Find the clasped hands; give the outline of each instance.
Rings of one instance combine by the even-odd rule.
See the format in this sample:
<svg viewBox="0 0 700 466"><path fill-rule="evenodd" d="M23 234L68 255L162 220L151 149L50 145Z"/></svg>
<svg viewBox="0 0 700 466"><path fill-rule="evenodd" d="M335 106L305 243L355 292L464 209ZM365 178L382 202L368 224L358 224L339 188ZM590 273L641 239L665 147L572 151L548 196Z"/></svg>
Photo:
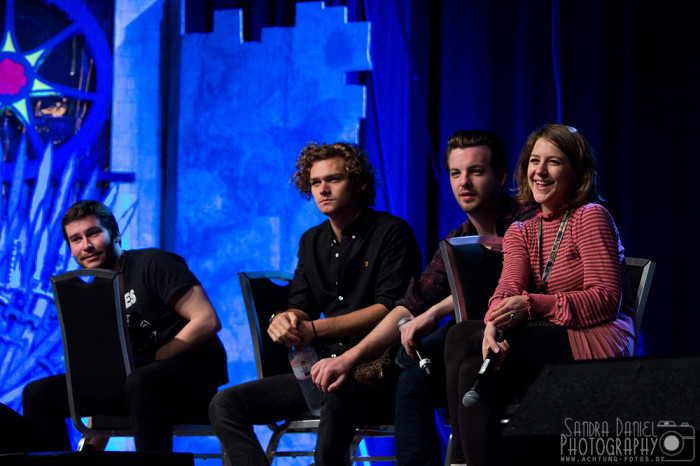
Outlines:
<svg viewBox="0 0 700 466"><path fill-rule="evenodd" d="M282 344L288 347L291 347L302 344L310 344L314 339L314 333L311 321L301 319L293 311L287 311L282 313L275 315L267 330L268 334L274 342Z"/></svg>
<svg viewBox="0 0 700 466"><path fill-rule="evenodd" d="M268 328L268 333L273 341L291 347L302 344L310 344L314 339L314 332L310 320L300 319L298 315L291 311L287 311L279 314L274 317ZM326 358L319 361L311 368L312 381L324 392L336 390L347 379L355 363L347 362L348 358L342 355L335 358Z"/></svg>

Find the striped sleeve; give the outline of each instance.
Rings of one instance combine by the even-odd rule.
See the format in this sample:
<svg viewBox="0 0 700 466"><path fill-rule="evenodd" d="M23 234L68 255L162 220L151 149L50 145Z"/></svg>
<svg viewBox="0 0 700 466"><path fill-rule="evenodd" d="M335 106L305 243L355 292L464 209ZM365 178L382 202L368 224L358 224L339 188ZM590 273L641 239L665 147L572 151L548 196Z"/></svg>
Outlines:
<svg viewBox="0 0 700 466"><path fill-rule="evenodd" d="M492 309L501 301L507 297L519 295L526 290L530 277L530 256L526 239L526 234L524 222L515 222L508 229L504 237L503 251L504 261L501 276L498 284L493 296L489 302L489 309L485 315L484 322L488 321Z"/></svg>
<svg viewBox="0 0 700 466"><path fill-rule="evenodd" d="M556 295L556 302L548 296L541 300L533 294L533 308L539 313L545 314L552 322L571 329L592 327L615 319L618 314L622 298L620 254L620 245L618 232L610 215L604 207L596 204L589 204L579 209L579 217L571 230L573 244L580 257L580 263L564 271L551 291ZM555 309L540 309L540 305L546 302L554 303ZM569 264L561 263L564 267Z"/></svg>

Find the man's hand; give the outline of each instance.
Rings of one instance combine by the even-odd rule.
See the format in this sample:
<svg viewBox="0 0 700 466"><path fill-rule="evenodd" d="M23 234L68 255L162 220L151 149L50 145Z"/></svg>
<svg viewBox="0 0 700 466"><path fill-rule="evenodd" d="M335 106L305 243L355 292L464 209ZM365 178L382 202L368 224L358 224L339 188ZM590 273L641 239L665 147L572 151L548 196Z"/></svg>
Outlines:
<svg viewBox="0 0 700 466"><path fill-rule="evenodd" d="M312 380L322 392L331 392L339 388L349 376L355 364L345 354L333 358L326 358L319 361L312 367L311 372Z"/></svg>
<svg viewBox="0 0 700 466"><path fill-rule="evenodd" d="M435 321L431 312L424 312L403 325L401 328L401 343L410 357L417 360L414 350L417 343L426 335L432 331L435 326Z"/></svg>
<svg viewBox="0 0 700 466"><path fill-rule="evenodd" d="M268 328L268 333L272 340L277 343L283 344L290 347L302 344L307 344L314 340L314 334L311 322L307 320L300 319L293 311L288 311L276 315Z"/></svg>

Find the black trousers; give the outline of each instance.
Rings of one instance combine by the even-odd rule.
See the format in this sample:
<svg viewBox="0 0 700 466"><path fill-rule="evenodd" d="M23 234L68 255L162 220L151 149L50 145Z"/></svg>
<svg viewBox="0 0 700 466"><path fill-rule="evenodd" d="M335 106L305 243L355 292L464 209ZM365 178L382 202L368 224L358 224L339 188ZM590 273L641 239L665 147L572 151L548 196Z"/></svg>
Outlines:
<svg viewBox="0 0 700 466"><path fill-rule="evenodd" d="M153 362L137 369L129 377L125 385L126 397L123 404L124 414L130 417L137 451L172 452L172 425L182 423L193 423L209 424L207 412L209 402L217 390L220 371L213 370L211 362L185 357ZM24 417L35 431L38 442L33 451L67 451L71 450L65 418L70 417L66 380L65 375L61 374L31 382L25 388L23 394ZM89 407L80 414L85 415L104 414Z"/></svg>
<svg viewBox="0 0 700 466"><path fill-rule="evenodd" d="M452 323L448 323L423 338L422 345L426 354L422 355L431 359L431 372L428 376L421 370L416 361L410 358L401 346L396 360L406 367L399 376L396 388L395 411L395 439L397 466L439 466L443 464L440 440L436 425L435 410L446 406L445 367L443 359L446 335Z"/></svg>
<svg viewBox="0 0 700 466"><path fill-rule="evenodd" d="M29 452L35 444L34 435L30 425L21 415L5 405L0 403L0 454Z"/></svg>
<svg viewBox="0 0 700 466"><path fill-rule="evenodd" d="M239 466L261 466L269 464L253 429L253 425L262 425L301 417L308 409L298 383L293 373L267 377L227 388L218 393L211 402L209 411L212 424L232 464ZM338 466L349 464L349 448L357 426L393 423L394 390L378 391L350 381L345 382L338 391L322 394L320 423L315 452L315 464L321 466Z"/></svg>
<svg viewBox="0 0 700 466"><path fill-rule="evenodd" d="M482 345L485 324L481 321L464 321L454 326L448 333L445 348L445 356L448 406L452 428L453 448L453 460L462 451L469 466L498 464L498 439L500 432L500 418L504 404L533 382L542 367L548 363L567 362L573 359L566 329L546 321L528 321L505 336L511 347L508 356L486 386L481 388L479 402L467 409L462 403L463 395L470 389L483 362Z"/></svg>

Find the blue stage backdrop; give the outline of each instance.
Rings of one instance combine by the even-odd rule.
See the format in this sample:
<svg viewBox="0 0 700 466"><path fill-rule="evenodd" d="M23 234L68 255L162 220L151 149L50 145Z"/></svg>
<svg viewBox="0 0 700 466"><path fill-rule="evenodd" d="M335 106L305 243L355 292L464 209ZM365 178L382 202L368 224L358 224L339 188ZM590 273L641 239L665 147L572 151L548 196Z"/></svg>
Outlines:
<svg viewBox="0 0 700 466"><path fill-rule="evenodd" d="M294 272L299 237L307 229L325 220L313 202L303 200L289 180L294 172L296 156L308 142L358 142L360 121L365 115L365 86L346 84L346 72L372 69L369 54L370 26L368 22L347 22L347 9L343 7L325 7L321 1L296 4L296 23L294 27L272 27L263 29L260 42L242 42L242 14L240 10L223 10L215 12L213 33L185 34L182 44L177 166L177 216L175 250L184 256L190 267L202 282L221 319L223 327L219 333L227 350L230 382L235 384L256 378L253 350L237 273L242 271L276 270Z"/></svg>
<svg viewBox="0 0 700 466"><path fill-rule="evenodd" d="M180 95L176 251L183 256L204 285L222 320L223 328L220 334L226 345L231 383L255 379L253 352L237 272L258 270L294 271L299 238L304 231L324 220L314 203L303 200L289 180L294 172L296 156L307 142L358 142L359 119L365 116L365 87L345 84L345 72L369 69L369 23L346 23L344 7L325 8L321 2L297 3L297 20L295 28L264 28L260 44L241 42L241 10L223 10L216 13L213 33L187 35L183 38Z"/></svg>
<svg viewBox="0 0 700 466"><path fill-rule="evenodd" d="M64 371L62 346L49 277L75 267L61 235L61 214L78 198L95 198L103 201L114 209L123 228L127 228L129 215L119 218L125 210L118 206L118 182L109 186L104 182L133 180L133 176L107 172L109 151L106 124L111 97L112 72L110 46L99 23L84 4L75 0L57 2L34 0L16 0L2 2L2 39L0 44L0 138L2 145L0 204L0 401L21 412L21 390L29 381ZM111 15L107 14L102 20L111 23Z"/></svg>

